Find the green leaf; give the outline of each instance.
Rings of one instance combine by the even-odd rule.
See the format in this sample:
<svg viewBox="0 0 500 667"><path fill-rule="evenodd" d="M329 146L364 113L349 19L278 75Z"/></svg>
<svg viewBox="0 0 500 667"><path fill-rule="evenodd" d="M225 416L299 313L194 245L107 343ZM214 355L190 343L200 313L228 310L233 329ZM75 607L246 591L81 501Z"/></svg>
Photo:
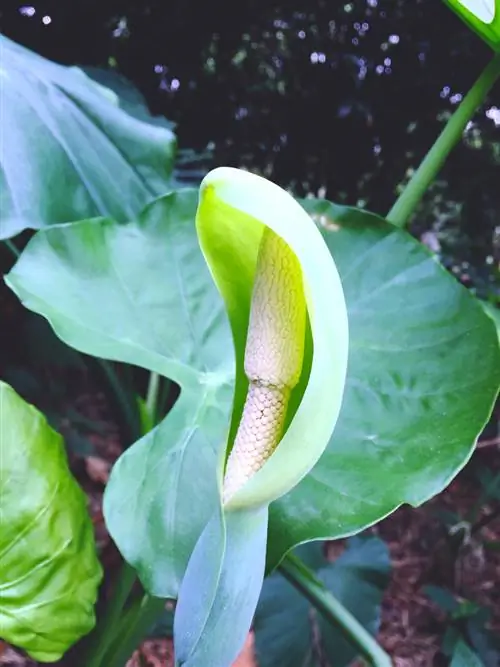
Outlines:
<svg viewBox="0 0 500 667"><path fill-rule="evenodd" d="M220 501L217 483L218 452L224 439L224 425L228 420L231 392L230 384L218 387L188 387L167 417L156 429L142 438L119 459L114 468L106 490L104 501L104 512L108 528L125 559L136 568L144 586L151 594L161 597L176 597L189 558L200 534Z"/></svg>
<svg viewBox="0 0 500 667"><path fill-rule="evenodd" d="M500 339L500 309L491 303L480 299L479 302L483 308L487 315L491 317L495 324L499 337Z"/></svg>
<svg viewBox="0 0 500 667"><path fill-rule="evenodd" d="M175 152L175 138L167 123L152 118L135 95L134 102L122 102L113 91L95 82L77 68L60 66L0 35L2 107L2 121L9 131L3 133L0 154L0 239L7 239L23 230L100 215L110 216L119 221L125 221L135 216L152 199L168 190ZM122 82L121 91L127 90L130 98L130 85Z"/></svg>
<svg viewBox="0 0 500 667"><path fill-rule="evenodd" d="M500 637L496 631L489 629L491 615L489 610L481 609L475 616L467 619L467 635L474 650L478 655L486 667L498 667L500 655Z"/></svg>
<svg viewBox="0 0 500 667"><path fill-rule="evenodd" d="M463 640L459 640L455 647L450 665L450 667L484 667L483 663L477 655Z"/></svg>
<svg viewBox="0 0 500 667"><path fill-rule="evenodd" d="M42 662L57 661L71 645L91 630L95 622L93 609L101 576L101 569L96 555L92 525L86 509L86 498L69 471L61 437L49 427L41 414L25 402L5 383L0 382L0 514L3 522L0 534L0 634L3 639L26 650L31 657Z"/></svg>
<svg viewBox="0 0 500 667"><path fill-rule="evenodd" d="M175 595L189 555L217 503L219 466L230 424L235 363L231 334L225 311L200 252L194 224L197 192L185 191L159 199L135 222L120 226L101 219L43 230L32 239L6 280L28 308L44 315L67 343L90 354L132 363L172 378L182 387L179 402L159 427L126 452L115 466L105 499L107 524L123 555L136 567L146 588L158 597ZM371 214L314 200L303 203L315 217L338 267L346 296L350 333L350 352L346 390L336 431L320 461L296 488L270 505L269 567L273 567L292 546L308 540L353 534L383 518L405 501L417 506L444 488L470 457L477 437L487 420L499 385L500 358L496 330L475 299L441 268L426 249L411 236Z"/></svg>
<svg viewBox="0 0 500 667"><path fill-rule="evenodd" d="M270 525L269 566L274 566L288 549L299 543L312 539L344 537L357 532L386 516L403 503L418 506L446 487L471 456L478 436L487 422L500 385L500 351L495 328L474 297L443 269L427 249L404 231L395 229L373 214L316 200L303 200L303 204L322 228L323 234L339 269L348 307L350 355L346 388L341 414L329 446L316 466L291 492L270 506Z"/></svg>
<svg viewBox="0 0 500 667"><path fill-rule="evenodd" d="M233 663L240 651L251 624L263 582L265 565L265 549L267 534L267 507L249 510L228 512L226 516L219 510L208 523L199 540L189 561L179 594L174 621L174 641L177 666L196 667L200 665L216 665L224 667Z"/></svg>
<svg viewBox="0 0 500 667"><path fill-rule="evenodd" d="M357 652L340 633L312 609L303 596L276 572L265 580L255 619L254 626L259 667L298 667L321 665L319 656L323 655L332 667L346 667L356 658ZM316 574L330 592L374 635L378 630L382 596L389 579L390 561L388 550L384 542L375 537L350 539L347 549L333 564L322 558ZM320 553L321 545L313 542L305 548L313 557Z"/></svg>
<svg viewBox="0 0 500 667"><path fill-rule="evenodd" d="M437 605L444 611L451 615L460 607L460 604L452 593L448 590L444 588L432 585L426 585L423 590L426 595Z"/></svg>

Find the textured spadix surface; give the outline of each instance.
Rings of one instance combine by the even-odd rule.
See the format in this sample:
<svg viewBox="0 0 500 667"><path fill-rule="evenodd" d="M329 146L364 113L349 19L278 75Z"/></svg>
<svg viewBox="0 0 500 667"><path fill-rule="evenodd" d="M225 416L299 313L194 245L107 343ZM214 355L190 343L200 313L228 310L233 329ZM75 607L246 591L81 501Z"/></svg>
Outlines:
<svg viewBox="0 0 500 667"><path fill-rule="evenodd" d="M291 393L300 379L304 358L306 319L306 308L301 268L295 254L277 234L266 228L261 239L253 288L244 361L244 370L249 383L248 393L224 476L223 498L225 502L259 470L275 449L282 435Z"/></svg>

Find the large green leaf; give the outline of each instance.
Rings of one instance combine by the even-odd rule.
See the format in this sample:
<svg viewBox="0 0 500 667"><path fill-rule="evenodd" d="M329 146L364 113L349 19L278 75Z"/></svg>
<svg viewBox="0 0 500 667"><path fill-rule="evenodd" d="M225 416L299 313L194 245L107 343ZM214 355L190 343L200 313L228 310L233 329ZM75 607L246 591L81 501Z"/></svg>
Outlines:
<svg viewBox="0 0 500 667"><path fill-rule="evenodd" d="M254 623L257 656L259 667L311 667L321 664L320 656L324 656L331 667L346 667L356 658L357 652L340 633L312 609L310 603L289 583L276 572L265 580ZM387 584L390 568L390 560L387 546L377 537L352 538L346 551L334 562L328 562L323 556L320 543L314 543L298 549L298 555L312 563L317 576L344 606L374 635L378 630L382 595Z"/></svg>
<svg viewBox="0 0 500 667"><path fill-rule="evenodd" d="M44 417L35 408L25 403L6 383L0 382L0 512L1 520L0 543L0 637L23 648L36 660L46 662L57 661L73 643L92 629L95 621L93 609L101 576L101 569L96 555L92 525L87 513L85 496L69 472L62 438L49 427Z"/></svg>
<svg viewBox="0 0 500 667"><path fill-rule="evenodd" d="M105 514L110 531L126 559L137 568L147 589L162 597L176 596L187 561L200 533L217 505L218 493L215 473L217 457L229 423L234 371L231 334L222 303L212 282L197 243L194 224L197 197L194 190L168 196L149 207L137 223L121 226L105 220L76 223L72 226L55 227L34 238L18 267L28 282L37 281L42 289L38 295L23 292L25 305L47 317L64 340L75 347L95 355L129 362L166 375L181 384L181 396L166 420L132 447L116 464L105 497ZM12 273L9 284L20 284ZM24 261L33 251L37 259Z"/></svg>
<svg viewBox="0 0 500 667"><path fill-rule="evenodd" d="M172 595L196 540L214 509L217 496L216 463L230 423L234 354L228 321L198 246L194 224L197 196L193 190L167 196L149 207L139 221L121 227L102 219L44 230L33 239L6 280L27 307L46 316L64 341L90 354L131 362L167 375L182 385L180 402L159 428L125 453L116 466L106 500L106 515L110 530L126 558L136 566L145 585L157 595ZM471 295L438 265L425 248L406 233L371 214L312 200L303 203L315 216L339 269L348 305L351 349L344 402L335 434L317 465L292 492L270 505L269 564L273 566L290 547L305 540L353 534L390 513L402 503L420 504L445 487L470 456L477 436L487 419L498 390L500 366L498 340L493 324Z"/></svg>
<svg viewBox="0 0 500 667"><path fill-rule="evenodd" d="M27 228L39 228L50 224L77 220L98 215L110 216L119 221L125 221L137 215L148 202L168 189L175 151L175 137L167 123L151 118L136 95L131 98L129 87L122 80L120 91L129 91L127 100L123 103L113 91L93 81L81 69L65 67L49 61L0 35L0 85L2 92L2 122L9 132L3 132L0 148L0 239L8 238Z"/></svg>
<svg viewBox="0 0 500 667"><path fill-rule="evenodd" d="M348 308L350 335L350 352L347 382L342 411L332 441L315 468L292 492L271 506L270 534L279 536L270 543L269 564L276 564L286 549L312 538L344 537L378 521L403 503L419 505L443 489L470 458L478 436L488 419L500 385L500 351L495 328L474 297L442 268L427 249L405 232L395 228L373 214L332 204L326 201L304 200L303 204L318 223L340 271Z"/></svg>

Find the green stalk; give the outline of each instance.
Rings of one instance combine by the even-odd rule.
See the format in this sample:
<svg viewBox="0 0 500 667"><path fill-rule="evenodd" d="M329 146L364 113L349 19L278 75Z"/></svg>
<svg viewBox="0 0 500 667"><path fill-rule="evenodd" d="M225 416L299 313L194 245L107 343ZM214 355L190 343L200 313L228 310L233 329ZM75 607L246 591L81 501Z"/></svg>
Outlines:
<svg viewBox="0 0 500 667"><path fill-rule="evenodd" d="M145 594L140 601L136 602L127 613L123 616L117 632L113 635L113 641L104 657L104 661L100 667L122 667L141 643L147 636L153 624L164 610L166 601L167 600L150 596Z"/></svg>
<svg viewBox="0 0 500 667"><path fill-rule="evenodd" d="M149 382L146 400L146 409L152 426L154 427L157 422L157 416L158 398L160 386L160 378L159 374L155 372L150 372Z"/></svg>
<svg viewBox="0 0 500 667"><path fill-rule="evenodd" d="M104 617L99 621L95 635L92 639L89 652L85 664L81 667L101 667L103 659L115 636L118 624L119 624L123 610L131 591L136 578L134 569L124 562L122 566Z"/></svg>
<svg viewBox="0 0 500 667"><path fill-rule="evenodd" d="M13 242L8 239L5 239L4 242L8 249L9 249L16 259L19 258L21 253L17 248Z"/></svg>
<svg viewBox="0 0 500 667"><path fill-rule="evenodd" d="M443 130L395 203L387 216L388 221L399 227L405 227L424 194L442 167L449 153L461 139L466 126L479 106L483 103L488 93L500 74L500 54L496 54L488 64L456 110L446 124Z"/></svg>
<svg viewBox="0 0 500 667"><path fill-rule="evenodd" d="M132 443L142 435L137 412L137 407L133 401L133 397L125 390L113 367L112 362L98 358L94 359L103 372L107 382L113 393L118 404L119 409L127 429L130 441L128 444Z"/></svg>
<svg viewBox="0 0 500 667"><path fill-rule="evenodd" d="M323 616L329 622L335 627L339 629L346 638L373 667L392 667L391 659L374 638L357 620L323 585L302 561L293 554L289 554L279 567L281 573L300 593L306 597Z"/></svg>

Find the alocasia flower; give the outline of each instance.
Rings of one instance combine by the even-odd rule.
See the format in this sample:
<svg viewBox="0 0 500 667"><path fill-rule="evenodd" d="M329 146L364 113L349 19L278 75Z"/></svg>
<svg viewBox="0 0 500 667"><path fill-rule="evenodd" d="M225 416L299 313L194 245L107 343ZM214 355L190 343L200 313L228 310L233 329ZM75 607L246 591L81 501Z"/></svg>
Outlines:
<svg viewBox="0 0 500 667"><path fill-rule="evenodd" d="M207 175L201 185L197 227L202 250L227 308L233 333L237 372L233 416L228 442L221 458L221 507L208 524L195 547L180 590L175 625L176 652L178 665L226 667L235 658L253 617L264 573L268 504L293 488L317 461L329 441L340 411L347 367L348 331L346 308L341 283L331 255L313 221L291 195L265 179L237 169L218 168ZM219 636L221 627L233 626L230 638Z"/></svg>

